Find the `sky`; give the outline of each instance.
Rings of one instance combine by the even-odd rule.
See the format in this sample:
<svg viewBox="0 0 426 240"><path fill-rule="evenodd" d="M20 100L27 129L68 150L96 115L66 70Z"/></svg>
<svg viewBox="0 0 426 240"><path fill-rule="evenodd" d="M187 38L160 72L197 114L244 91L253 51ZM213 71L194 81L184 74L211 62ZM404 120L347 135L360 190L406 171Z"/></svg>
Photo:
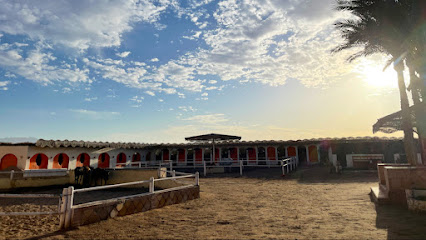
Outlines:
<svg viewBox="0 0 426 240"><path fill-rule="evenodd" d="M382 72L388 56L376 55L349 63L345 61L352 51L331 54L331 50L343 41L333 25L337 20L350 17L347 13L336 12L334 0L154 0L113 0L109 1L63 0L48 1L40 0L14 1L0 0L0 121L0 138L29 138L160 143L184 142L185 137L212 132L242 136L242 140L292 140L325 137L396 136L372 133L372 126L380 117L400 110L396 73L390 68Z"/></svg>

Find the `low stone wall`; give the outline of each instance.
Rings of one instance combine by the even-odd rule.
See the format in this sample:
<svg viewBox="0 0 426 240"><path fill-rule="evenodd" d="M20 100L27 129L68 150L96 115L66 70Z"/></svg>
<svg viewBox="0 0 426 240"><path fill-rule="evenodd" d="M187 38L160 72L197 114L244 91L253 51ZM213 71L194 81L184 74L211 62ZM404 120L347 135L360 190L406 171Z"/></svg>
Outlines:
<svg viewBox="0 0 426 240"><path fill-rule="evenodd" d="M384 176L386 180L386 187L388 194L389 200L393 203L407 205L405 189L426 189L426 166L385 166L384 169Z"/></svg>
<svg viewBox="0 0 426 240"><path fill-rule="evenodd" d="M386 181L384 173L384 168L388 166L411 166L408 164L404 164L386 163L378 163L377 166L379 180L379 184L386 185Z"/></svg>
<svg viewBox="0 0 426 240"><path fill-rule="evenodd" d="M199 190L199 186L188 186L172 189L168 189L160 191L122 198L96 202L79 205L75 208L74 207L70 226L74 227L89 224L112 218L119 216L123 216L140 212L144 212L152 209L159 208L169 205L180 203L198 198L200 197Z"/></svg>
<svg viewBox="0 0 426 240"><path fill-rule="evenodd" d="M418 197L421 197L426 198L426 190L418 190L406 189L406 194L408 209L415 212L426 212L426 200L424 199L418 199Z"/></svg>

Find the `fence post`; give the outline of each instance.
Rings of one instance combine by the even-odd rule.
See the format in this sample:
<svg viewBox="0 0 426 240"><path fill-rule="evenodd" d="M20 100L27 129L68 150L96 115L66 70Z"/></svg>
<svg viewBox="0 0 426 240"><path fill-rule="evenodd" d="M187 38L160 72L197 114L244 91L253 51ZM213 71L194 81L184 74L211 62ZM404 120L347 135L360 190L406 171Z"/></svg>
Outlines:
<svg viewBox="0 0 426 240"><path fill-rule="evenodd" d="M14 170L11 170L10 175L10 180L13 180L14 172Z"/></svg>
<svg viewBox="0 0 426 240"><path fill-rule="evenodd" d="M149 187L149 191L150 193L154 193L154 178L152 177L150 178Z"/></svg>
<svg viewBox="0 0 426 240"><path fill-rule="evenodd" d="M206 164L205 160L203 164L204 176L206 176Z"/></svg>
<svg viewBox="0 0 426 240"><path fill-rule="evenodd" d="M173 162L171 160L169 164L170 164L170 171L173 171Z"/></svg>
<svg viewBox="0 0 426 240"><path fill-rule="evenodd" d="M196 172L195 175L195 185L198 186L199 186L199 172Z"/></svg>
<svg viewBox="0 0 426 240"><path fill-rule="evenodd" d="M71 186L66 189L67 191L67 199L65 217L65 221L64 225L65 229L67 229L71 226L72 222L72 210L73 202L74 188L75 187Z"/></svg>
<svg viewBox="0 0 426 240"><path fill-rule="evenodd" d="M240 176L244 175L243 174L243 161L241 160L239 161L240 165Z"/></svg>
<svg viewBox="0 0 426 240"><path fill-rule="evenodd" d="M174 169L172 172L172 177L176 177L176 171Z"/></svg>
<svg viewBox="0 0 426 240"><path fill-rule="evenodd" d="M61 198L60 215L60 229L64 229L65 227L65 219L67 210L68 202L68 189L64 187Z"/></svg>

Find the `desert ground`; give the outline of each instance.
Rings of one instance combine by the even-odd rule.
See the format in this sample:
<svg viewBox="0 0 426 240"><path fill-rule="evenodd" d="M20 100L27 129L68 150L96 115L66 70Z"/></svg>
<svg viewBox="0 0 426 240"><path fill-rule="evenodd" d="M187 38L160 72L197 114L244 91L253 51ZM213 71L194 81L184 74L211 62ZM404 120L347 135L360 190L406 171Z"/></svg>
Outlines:
<svg viewBox="0 0 426 240"><path fill-rule="evenodd" d="M112 219L66 231L57 231L58 217L0 217L0 237L5 238L56 239L72 238L83 239L242 239L426 239L426 215L412 213L402 208L391 206L376 206L369 199L369 188L377 183L377 172L367 172L347 171L340 175L329 174L327 168L304 168L289 176L281 177L278 169L264 169L246 172L244 178L234 174L219 174L200 179L201 195L199 199L146 212ZM17 208L39 208L35 205L0 202L1 211ZM44 208L56 208L53 204Z"/></svg>

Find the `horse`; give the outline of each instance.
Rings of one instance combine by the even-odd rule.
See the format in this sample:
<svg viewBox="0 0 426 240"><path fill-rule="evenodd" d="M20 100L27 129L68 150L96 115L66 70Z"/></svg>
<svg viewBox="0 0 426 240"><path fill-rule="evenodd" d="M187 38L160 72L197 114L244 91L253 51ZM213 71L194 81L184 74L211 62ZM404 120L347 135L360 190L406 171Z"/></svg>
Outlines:
<svg viewBox="0 0 426 240"><path fill-rule="evenodd" d="M75 177L75 184L78 184L79 186L80 182L81 177L85 176L84 175L84 172L83 167L76 167L74 171Z"/></svg>
<svg viewBox="0 0 426 240"><path fill-rule="evenodd" d="M107 181L109 178L109 176L110 172L104 169L100 168L97 168L93 170L92 174L92 178L96 187L97 183L97 181L100 180L100 184L102 185L102 180L104 180L104 185L106 185Z"/></svg>

